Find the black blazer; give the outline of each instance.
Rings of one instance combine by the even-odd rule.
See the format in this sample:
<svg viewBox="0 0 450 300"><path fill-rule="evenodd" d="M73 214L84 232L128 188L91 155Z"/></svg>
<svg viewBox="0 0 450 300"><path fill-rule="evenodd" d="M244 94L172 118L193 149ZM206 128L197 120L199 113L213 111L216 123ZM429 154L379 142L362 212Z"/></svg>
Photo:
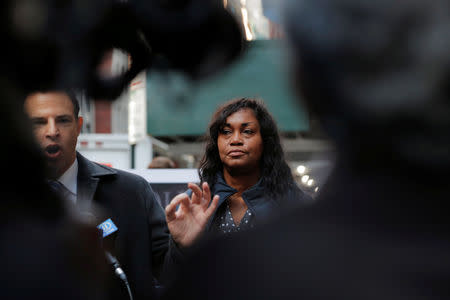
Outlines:
<svg viewBox="0 0 450 300"><path fill-rule="evenodd" d="M286 195L282 198L276 199L269 197L267 189L261 184L261 178L258 183L242 193L242 197L255 219L255 224L259 225L264 223L271 219L276 218L283 210L302 205L309 204L313 202L312 198L301 190L295 183L291 189L287 191ZM211 188L211 196L218 195L220 197L217 208L207 224L206 231L210 231L212 223L219 207L227 200L225 199L238 192L234 188L230 187L226 182L221 173L218 173L216 183ZM193 191L189 190L187 194L191 195Z"/></svg>
<svg viewBox="0 0 450 300"><path fill-rule="evenodd" d="M118 232L111 237L104 240L104 246L116 256L128 278L135 299L148 299L153 295L152 283L153 277L160 279L165 271L169 269L178 259L179 253L173 241L170 237L165 218L164 212L148 182L140 176L94 163L85 158L77 152L78 167L77 196L77 205L80 211L94 211L99 223L110 217L118 228ZM116 281L112 294L112 298L124 299L128 297L122 283ZM96 210L92 210L92 206L101 207L101 214Z"/></svg>

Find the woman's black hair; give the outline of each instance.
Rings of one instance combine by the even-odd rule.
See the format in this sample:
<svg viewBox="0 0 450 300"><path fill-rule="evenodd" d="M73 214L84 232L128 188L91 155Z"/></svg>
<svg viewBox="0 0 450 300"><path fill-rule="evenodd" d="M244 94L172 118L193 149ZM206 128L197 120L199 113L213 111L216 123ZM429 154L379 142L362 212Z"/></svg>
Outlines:
<svg viewBox="0 0 450 300"><path fill-rule="evenodd" d="M254 113L260 125L260 131L263 143L263 150L260 164L261 174L261 183L267 190L271 196L281 196L291 189L295 183L290 169L285 160L284 153L281 144L276 122L266 108L264 104L261 100L249 98L239 98L230 101L221 106L213 115L209 127L209 131L206 136L206 147L204 155L200 162L199 175L202 182L207 181L211 188L215 185L217 173L223 172L223 165L219 155L217 140L220 131L225 124L228 117L234 113L243 109L251 109Z"/></svg>

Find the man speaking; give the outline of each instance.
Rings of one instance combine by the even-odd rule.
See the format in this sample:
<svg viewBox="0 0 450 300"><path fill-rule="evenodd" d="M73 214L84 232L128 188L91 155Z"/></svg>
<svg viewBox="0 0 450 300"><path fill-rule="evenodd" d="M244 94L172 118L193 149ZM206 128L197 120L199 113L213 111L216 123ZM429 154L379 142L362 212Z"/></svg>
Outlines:
<svg viewBox="0 0 450 300"><path fill-rule="evenodd" d="M207 221L217 206L218 196L209 201L179 201L180 208L176 210L177 205L170 205L166 210L168 226L163 209L156 199L155 195L147 181L139 176L91 162L76 151L77 139L82 127L83 119L79 115L79 103L71 92L50 91L52 92L38 92L28 95L24 104L25 111L31 120L35 136L43 151L47 162L49 182L58 189L70 206L75 205L77 211L90 212L93 206L100 206L106 216L95 216L99 218L105 217L111 220L118 229L112 240L108 241L110 247L109 252L117 258L128 278L134 299L149 299L152 295L152 280L156 278L164 283L164 279L168 276L168 271L181 258L180 248L188 247L199 237ZM128 297L126 289L119 284L113 284L112 298L124 299Z"/></svg>

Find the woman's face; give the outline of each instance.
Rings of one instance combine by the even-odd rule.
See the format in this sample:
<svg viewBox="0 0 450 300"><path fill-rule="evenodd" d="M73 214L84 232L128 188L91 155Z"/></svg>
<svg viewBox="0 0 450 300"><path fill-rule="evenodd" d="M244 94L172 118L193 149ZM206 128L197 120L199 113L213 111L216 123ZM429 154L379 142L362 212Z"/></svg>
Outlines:
<svg viewBox="0 0 450 300"><path fill-rule="evenodd" d="M263 143L260 131L260 125L252 109L244 108L232 114L227 118L224 126L219 132L217 141L220 158L225 168L229 170L246 171L253 170L258 173L263 150Z"/></svg>

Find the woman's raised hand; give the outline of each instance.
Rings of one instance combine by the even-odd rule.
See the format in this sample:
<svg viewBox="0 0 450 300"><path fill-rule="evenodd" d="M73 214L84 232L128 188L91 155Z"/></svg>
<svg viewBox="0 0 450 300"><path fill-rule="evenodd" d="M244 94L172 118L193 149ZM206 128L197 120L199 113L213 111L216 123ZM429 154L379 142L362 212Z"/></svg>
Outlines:
<svg viewBox="0 0 450 300"><path fill-rule="evenodd" d="M190 246L198 238L205 228L208 221L216 209L218 204L219 197L217 194L211 199L211 192L208 183L204 182L202 185L202 189L197 185L193 183L189 183L188 186L193 192L191 198L185 193L180 194L173 198L165 210L168 227L173 239L179 246L184 247Z"/></svg>

